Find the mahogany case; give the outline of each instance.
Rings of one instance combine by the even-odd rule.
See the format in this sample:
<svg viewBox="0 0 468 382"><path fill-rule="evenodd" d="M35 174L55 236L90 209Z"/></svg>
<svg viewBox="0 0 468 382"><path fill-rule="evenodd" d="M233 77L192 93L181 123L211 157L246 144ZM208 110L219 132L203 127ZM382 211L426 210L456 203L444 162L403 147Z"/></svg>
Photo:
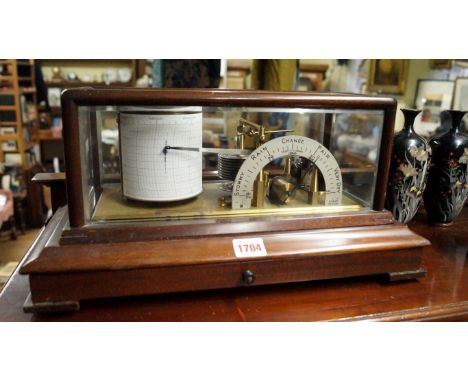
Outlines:
<svg viewBox="0 0 468 382"><path fill-rule="evenodd" d="M37 257L29 260L21 269L21 273L29 275L31 294L30 310L41 311L79 309L79 300L175 292L238 287L379 274L388 276L391 281L418 277L424 275L420 258L422 248L430 243L393 219L391 213L383 209L387 182L396 104L393 98L340 94L323 94L317 93L214 90L111 89L77 88L62 93L63 126L66 164L66 204L57 209L42 233L48 237L40 244L42 249ZM162 223L149 220L113 222L92 225L87 219L83 191L83 172L80 145L79 107L99 107L108 105L117 106L211 106L338 109L343 110L381 110L384 114L379 158L376 168L375 192L370 209L364 211L292 216L234 216L225 218L191 219ZM262 238L268 253L265 257L239 258L235 256L232 240L243 238ZM103 175L98 164L92 164L95 197L99 199ZM63 182L57 180L48 184L52 187L63 187ZM89 148L99 157L97 142ZM96 124L90 116L91 127Z"/></svg>

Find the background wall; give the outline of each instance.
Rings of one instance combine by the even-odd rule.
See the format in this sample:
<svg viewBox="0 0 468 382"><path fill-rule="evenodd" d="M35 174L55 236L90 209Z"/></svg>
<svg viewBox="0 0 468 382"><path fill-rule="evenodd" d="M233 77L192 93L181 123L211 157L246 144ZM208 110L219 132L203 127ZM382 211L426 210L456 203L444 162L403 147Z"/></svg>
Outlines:
<svg viewBox="0 0 468 382"><path fill-rule="evenodd" d="M357 93L365 92L365 83L367 80L367 72L368 60L347 60L347 65L338 65L338 60L334 59L300 59L300 64L309 64L328 65L328 69L324 83L324 91L348 92ZM417 86L418 79L446 79L454 80L457 76L464 77L468 76L468 68L458 67L453 67L450 69L445 69L431 70L429 59L415 59L409 60L405 91L400 95L389 95L398 101L398 108L407 107L413 107ZM228 60L228 66L251 67L253 60ZM396 121L395 126L396 130L401 130L403 123L403 118L402 113L398 111L396 117Z"/></svg>

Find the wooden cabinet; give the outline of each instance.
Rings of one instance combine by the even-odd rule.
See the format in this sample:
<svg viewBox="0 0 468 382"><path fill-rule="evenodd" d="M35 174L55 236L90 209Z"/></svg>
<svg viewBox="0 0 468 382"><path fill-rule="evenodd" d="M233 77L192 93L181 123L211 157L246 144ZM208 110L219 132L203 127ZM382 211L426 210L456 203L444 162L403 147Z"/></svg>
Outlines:
<svg viewBox="0 0 468 382"><path fill-rule="evenodd" d="M51 129L39 129L38 140L40 141L41 159L42 163L49 171L53 171L53 158L58 157L60 165L60 170L64 169L63 141L61 131L61 123L62 111L60 103L60 94L64 89L87 86L111 87L134 87L137 79L143 75L145 70L145 60L123 59L106 60L102 59L80 59L76 60L56 59L46 59L38 61L40 66L47 90L49 105L48 114ZM125 74L131 76L127 81L121 76Z"/></svg>
<svg viewBox="0 0 468 382"><path fill-rule="evenodd" d="M45 83L48 88L60 88L60 89L85 86L97 86L116 87L135 86L137 78L142 75L141 70L143 70L140 62L145 60L123 59L112 60L92 59L68 60L54 60L41 60L40 64Z"/></svg>
<svg viewBox="0 0 468 382"><path fill-rule="evenodd" d="M325 78L325 74L328 69L328 65L308 64L300 64L300 78L299 90L316 91L323 91L323 82Z"/></svg>
<svg viewBox="0 0 468 382"><path fill-rule="evenodd" d="M8 60L0 60L0 162L16 163L28 167L36 162L38 120L37 115L37 100L35 83L34 60L16 60L12 59Z"/></svg>

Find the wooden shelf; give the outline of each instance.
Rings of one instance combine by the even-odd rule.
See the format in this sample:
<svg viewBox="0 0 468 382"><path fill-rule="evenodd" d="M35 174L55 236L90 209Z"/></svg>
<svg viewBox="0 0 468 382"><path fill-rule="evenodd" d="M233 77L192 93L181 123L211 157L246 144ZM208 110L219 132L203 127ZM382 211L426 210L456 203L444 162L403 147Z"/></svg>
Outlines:
<svg viewBox="0 0 468 382"><path fill-rule="evenodd" d="M7 141L18 140L18 135L16 134L0 134L0 141Z"/></svg>
<svg viewBox="0 0 468 382"><path fill-rule="evenodd" d="M76 63L84 64L103 63L107 63L111 64L114 63L130 63L134 61L134 59L42 59L41 62L42 64L46 64L50 65L59 63L63 65L63 64L76 65Z"/></svg>
<svg viewBox="0 0 468 382"><path fill-rule="evenodd" d="M20 89L19 93L22 94L35 94L36 92L36 90L34 89ZM11 90L0 90L0 95L15 95L16 93L15 91Z"/></svg>
<svg viewBox="0 0 468 382"><path fill-rule="evenodd" d="M33 66L32 60L23 61L21 60L16 60L17 64L17 65L22 66Z"/></svg>
<svg viewBox="0 0 468 382"><path fill-rule="evenodd" d="M32 88L24 88L20 89L20 92L23 94L35 94L36 92L36 88L34 87L30 87Z"/></svg>
<svg viewBox="0 0 468 382"><path fill-rule="evenodd" d="M47 141L58 140L62 140L62 136L58 137L53 135L53 132L50 130L52 129L45 129L41 130L38 130L37 135L38 139L41 141Z"/></svg>
<svg viewBox="0 0 468 382"><path fill-rule="evenodd" d="M75 87L103 87L107 88L112 87L129 87L133 86L132 82L117 82L107 85L103 82L95 82L73 81L56 81L58 82L50 81L45 82L47 87L56 87L60 88Z"/></svg>
<svg viewBox="0 0 468 382"><path fill-rule="evenodd" d="M26 151L28 151L32 149L38 142L27 142L29 143L25 143L23 150ZM5 155L7 153L19 153L21 152L17 149L18 150L4 151Z"/></svg>
<svg viewBox="0 0 468 382"><path fill-rule="evenodd" d="M27 151L31 150L37 143L38 142L31 141L33 142L29 142L25 144L25 146L24 150Z"/></svg>
<svg viewBox="0 0 468 382"><path fill-rule="evenodd" d="M41 65L47 87L56 87L61 88L82 86L81 87L89 86L96 87L122 87L135 86L136 79L140 77L144 74L144 64L147 60L127 59L41 59ZM103 73L110 68L116 69L125 68L132 70L132 76L128 82L117 82L107 85L102 81L99 73ZM63 78L53 79L53 67L61 68L63 73ZM78 80L68 81L66 75L71 71L78 74ZM86 73L95 76L93 81L87 82L80 80Z"/></svg>
<svg viewBox="0 0 468 382"><path fill-rule="evenodd" d="M45 81L45 85L49 88L55 88L57 93L68 88L72 89L79 87L91 87L107 89L114 88L130 88L135 86L136 79L141 77L145 72L146 66L145 64L146 60L126 59L104 59L41 59L39 64ZM47 129L42 129L37 132L36 137L40 143L42 160L50 156L46 153L60 154L59 157L63 162L63 151L62 138L53 136L51 131ZM117 71L124 68L131 70L132 76L128 82L117 82L107 85L101 80L105 78L101 75L110 69ZM42 112L47 113L48 122L52 125L56 124L58 118L62 118L62 110L60 106L50 106L47 110L43 109ZM54 68L59 68L61 75L55 80L53 79L54 73ZM72 81L68 79L68 74L73 72L77 75L76 80ZM89 79L91 82L84 82L83 79ZM55 135L58 131L52 130ZM122 78L116 76L116 80Z"/></svg>
<svg viewBox="0 0 468 382"><path fill-rule="evenodd" d="M14 127L12 126L16 127L18 123L15 121L0 121L0 127Z"/></svg>
<svg viewBox="0 0 468 382"><path fill-rule="evenodd" d="M32 66L31 60L23 61L24 60L6 59L2 59L4 60L0 60L0 64L15 64L15 60L18 66Z"/></svg>
<svg viewBox="0 0 468 382"><path fill-rule="evenodd" d="M328 65L324 64L308 64L300 63L300 72L302 73L306 72L305 73L309 72L320 73L325 74L329 67Z"/></svg>
<svg viewBox="0 0 468 382"><path fill-rule="evenodd" d="M33 120L25 120L27 121L22 121L22 128L23 130L26 129L30 130L31 128L35 128L35 121Z"/></svg>
<svg viewBox="0 0 468 382"><path fill-rule="evenodd" d="M13 105L9 106L6 106L0 105L0 111L15 111L16 109L17 108Z"/></svg>
<svg viewBox="0 0 468 382"><path fill-rule="evenodd" d="M0 95L4 96L6 95L11 96L14 105L0 105L0 112L4 113L3 118L6 117L7 112L15 112L15 119L11 121L1 121L0 126L7 127L13 127L17 130L15 134L7 134L0 136L0 141L16 141L18 148L16 152L20 154L21 158L21 163L24 165L28 163L30 159L28 151L37 144L35 137L38 126L37 111L37 98L36 89L34 85L35 81L34 61L24 59L20 60L12 59L10 60L0 60L0 64L7 64L9 68L9 75L0 75L0 80L4 80L6 84L0 88ZM36 117L30 118L28 114L27 120L22 121L22 108L20 100L20 95L28 95L28 112L31 104L35 110L32 114ZM25 136L24 132L25 128L29 134L31 141L27 142L23 141ZM0 162L4 160L6 152L5 153L0 146ZM19 67L26 69L23 72Z"/></svg>

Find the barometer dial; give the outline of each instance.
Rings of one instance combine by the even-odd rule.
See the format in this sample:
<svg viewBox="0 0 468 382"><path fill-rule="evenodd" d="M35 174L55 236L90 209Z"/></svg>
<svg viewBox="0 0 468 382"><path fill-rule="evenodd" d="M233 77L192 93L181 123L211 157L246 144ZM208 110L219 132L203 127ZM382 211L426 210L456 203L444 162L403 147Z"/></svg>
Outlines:
<svg viewBox="0 0 468 382"><path fill-rule="evenodd" d="M314 163L322 174L325 184L326 189L325 194L325 205L330 206L334 206L341 205L342 193L342 182L341 171L337 162L333 155L320 143L310 138L299 136L286 136L273 139L262 145L250 154L241 167L237 175L233 186L232 201L232 209L246 209L251 208L253 196L253 188L255 179L260 172L267 164L276 159L287 156L292 155L303 157Z"/></svg>

